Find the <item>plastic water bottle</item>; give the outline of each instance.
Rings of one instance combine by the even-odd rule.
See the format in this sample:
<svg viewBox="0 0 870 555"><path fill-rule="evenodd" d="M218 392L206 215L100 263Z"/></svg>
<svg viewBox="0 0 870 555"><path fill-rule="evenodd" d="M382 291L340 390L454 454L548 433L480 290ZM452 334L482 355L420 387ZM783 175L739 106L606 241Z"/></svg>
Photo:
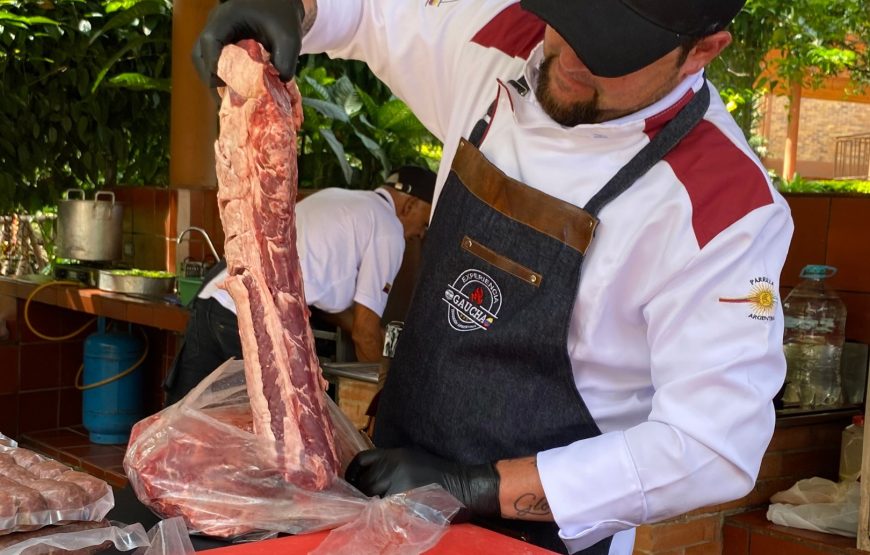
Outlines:
<svg viewBox="0 0 870 555"><path fill-rule="evenodd" d="M851 423L842 431L842 438L839 471L839 477L841 481L853 481L858 479L861 472L863 447L864 419L864 415L854 415Z"/></svg>
<svg viewBox="0 0 870 555"><path fill-rule="evenodd" d="M800 273L802 280L784 300L783 309L785 318L784 349L787 365L787 381L783 399L785 403L796 403L805 408L837 407L843 403L843 396L840 363L845 337L846 307L836 293L826 286L825 280L836 274L836 268L822 265L808 265Z"/></svg>

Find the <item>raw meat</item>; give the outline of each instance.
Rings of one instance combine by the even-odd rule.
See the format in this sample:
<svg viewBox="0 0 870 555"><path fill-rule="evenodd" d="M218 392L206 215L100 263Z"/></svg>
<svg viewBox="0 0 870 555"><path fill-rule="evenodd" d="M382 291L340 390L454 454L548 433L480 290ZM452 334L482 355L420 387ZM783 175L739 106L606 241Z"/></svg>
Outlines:
<svg viewBox="0 0 870 555"><path fill-rule="evenodd" d="M285 479L285 473L278 465L273 441L254 435L243 360L230 360L212 372L181 401L137 423L133 428L124 461L124 466L131 486L140 500L162 518L182 516L190 530L216 536L231 537L245 536L245 540L261 539L280 532L295 534L335 527L355 518L367 499L343 480L337 479L326 489L314 490ZM342 447L343 463L347 463L356 452L367 447L362 436L334 404L327 398L329 412L336 434L335 443Z"/></svg>
<svg viewBox="0 0 870 555"><path fill-rule="evenodd" d="M297 250L294 209L297 191L296 130L301 123L301 97L294 83L282 84L263 47L251 40L224 47L218 66L218 75L226 84L220 111L220 134L216 146L219 208L226 238L225 249L229 273L225 285L236 304L255 434L276 441L278 463L287 479L301 486L316 489L326 488L337 474L338 462L324 397L325 380L321 376L304 295Z"/></svg>
<svg viewBox="0 0 870 555"><path fill-rule="evenodd" d="M39 492L45 502L48 509L57 510L62 510L80 508L85 507L88 503L87 495L82 489L72 482L47 479L41 479L28 483L29 487Z"/></svg>
<svg viewBox="0 0 870 555"><path fill-rule="evenodd" d="M72 470L61 475L57 480L73 483L84 491L87 504L93 503L105 496L110 490L108 484L104 481L85 473Z"/></svg>
<svg viewBox="0 0 870 555"><path fill-rule="evenodd" d="M0 464L0 476L7 478L21 484L26 485L30 482L39 478L20 466L14 465Z"/></svg>
<svg viewBox="0 0 870 555"><path fill-rule="evenodd" d="M11 495L0 490L0 519L11 519L17 512L18 506L15 500Z"/></svg>
<svg viewBox="0 0 870 555"><path fill-rule="evenodd" d="M12 456L17 464L25 469L28 468L34 464L44 461L45 458L30 450L22 448L16 448L6 451L6 453Z"/></svg>
<svg viewBox="0 0 870 555"><path fill-rule="evenodd" d="M6 478L0 477L0 490L13 498L13 502L17 508L17 512L20 518L19 520L25 524L38 524L37 519L28 517L31 514L46 510L46 504L39 492L29 487L24 486Z"/></svg>
<svg viewBox="0 0 870 555"><path fill-rule="evenodd" d="M28 472L41 479L56 479L65 473L71 471L70 467L57 461L49 459L35 464L28 468Z"/></svg>

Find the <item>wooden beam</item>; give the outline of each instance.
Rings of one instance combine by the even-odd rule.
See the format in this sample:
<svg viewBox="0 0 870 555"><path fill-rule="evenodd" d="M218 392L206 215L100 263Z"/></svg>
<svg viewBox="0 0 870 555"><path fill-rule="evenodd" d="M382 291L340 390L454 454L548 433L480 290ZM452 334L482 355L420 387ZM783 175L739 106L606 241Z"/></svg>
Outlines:
<svg viewBox="0 0 870 555"><path fill-rule="evenodd" d="M197 37L204 26L209 11L218 4L216 0L174 0L172 24L172 85L170 127L170 188L216 188L214 157L214 143L217 132L216 104L209 89L200 81L191 60L191 53Z"/></svg>
<svg viewBox="0 0 870 555"><path fill-rule="evenodd" d="M789 102L788 129L786 138L783 167L783 178L790 180L794 178L797 155L797 149L799 134L800 110L802 88L799 80L792 84Z"/></svg>

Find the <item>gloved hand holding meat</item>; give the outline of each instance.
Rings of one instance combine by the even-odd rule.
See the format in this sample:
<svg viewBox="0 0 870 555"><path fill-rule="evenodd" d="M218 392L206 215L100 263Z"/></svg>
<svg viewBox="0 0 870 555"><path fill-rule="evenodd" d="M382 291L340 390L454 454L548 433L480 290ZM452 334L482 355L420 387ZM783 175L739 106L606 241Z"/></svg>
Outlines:
<svg viewBox="0 0 870 555"><path fill-rule="evenodd" d="M294 208L297 190L296 133L302 119L301 98L295 82L283 83L262 46L250 39L223 48L216 72L223 82L219 138L216 145L219 208L224 229L228 277L224 284L236 306L244 361L230 361L218 368L178 403L135 425L124 466L137 497L163 517L182 516L192 531L223 537L265 538L279 532L296 533L332 528L355 520L371 502L339 477L343 466L368 444L326 395L309 321L296 245ZM441 518L445 523L458 507L458 502Z"/></svg>

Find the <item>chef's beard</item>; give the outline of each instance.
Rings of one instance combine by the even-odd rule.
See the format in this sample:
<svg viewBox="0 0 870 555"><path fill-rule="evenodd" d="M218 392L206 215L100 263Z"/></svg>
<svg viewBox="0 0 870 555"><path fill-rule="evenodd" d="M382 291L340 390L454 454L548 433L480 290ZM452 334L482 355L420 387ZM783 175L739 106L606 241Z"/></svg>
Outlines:
<svg viewBox="0 0 870 555"><path fill-rule="evenodd" d="M571 127L582 124L596 123L602 120L602 112L598 106L599 98L598 92L596 90L591 100L567 104L557 101L552 94L550 87L551 83L550 68L557 57L548 55L541 64L535 94L542 108L555 122L567 127Z"/></svg>

